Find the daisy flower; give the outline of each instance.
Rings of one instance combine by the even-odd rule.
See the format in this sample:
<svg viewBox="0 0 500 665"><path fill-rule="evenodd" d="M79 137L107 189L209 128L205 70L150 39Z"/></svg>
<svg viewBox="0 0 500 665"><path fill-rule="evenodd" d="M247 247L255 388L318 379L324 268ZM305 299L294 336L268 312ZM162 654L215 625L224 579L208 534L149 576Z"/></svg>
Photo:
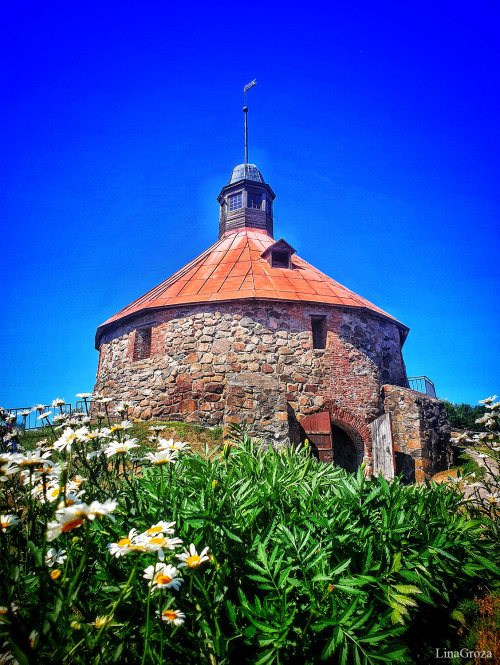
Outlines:
<svg viewBox="0 0 500 665"><path fill-rule="evenodd" d="M115 510L118 504L116 500L110 499L106 499L104 503L100 503L99 501L93 501L88 508L88 515L91 520L97 517L109 516L113 519L110 514L112 512Z"/></svg>
<svg viewBox="0 0 500 665"><path fill-rule="evenodd" d="M155 465L161 465L171 463L175 463L177 459L177 451L168 449L153 453L147 453L144 459L151 461Z"/></svg>
<svg viewBox="0 0 500 665"><path fill-rule="evenodd" d="M175 625L180 625L184 623L185 615L182 611L169 609L165 609L161 614L161 618L162 620ZM159 614L158 610L156 614Z"/></svg>
<svg viewBox="0 0 500 665"><path fill-rule="evenodd" d="M173 439L167 440L163 439L159 439L158 442L158 447L157 445L158 450L170 450L179 451L186 450L190 448L189 444L186 442L174 442Z"/></svg>
<svg viewBox="0 0 500 665"><path fill-rule="evenodd" d="M41 452L39 449L34 451L27 451L25 455L20 456L19 460L16 461L19 466L23 468L35 466L41 466L46 459L51 455L50 451L45 452Z"/></svg>
<svg viewBox="0 0 500 665"><path fill-rule="evenodd" d="M163 425L154 425L150 427L149 426L149 431L153 432L153 433L157 434L161 431L162 431L167 427Z"/></svg>
<svg viewBox="0 0 500 665"><path fill-rule="evenodd" d="M199 566L203 562L209 560L209 556L206 556L209 548L205 547L199 555L193 543L191 543L188 551L186 550L182 553L175 556L182 562L178 566L179 568L188 566L186 567L194 568Z"/></svg>
<svg viewBox="0 0 500 665"><path fill-rule="evenodd" d="M489 405L493 403L498 396L497 395L493 395L493 396L487 398L483 400L479 400L479 403L482 404Z"/></svg>
<svg viewBox="0 0 500 665"><path fill-rule="evenodd" d="M54 443L54 449L58 451L66 450L69 451L72 445L77 439L77 435L75 431L71 428L67 427L64 431L60 438Z"/></svg>
<svg viewBox="0 0 500 665"><path fill-rule="evenodd" d="M145 535L152 536L159 534L171 534L175 533L173 528L177 522L168 523L161 521L152 526L144 532Z"/></svg>
<svg viewBox="0 0 500 665"><path fill-rule="evenodd" d="M47 535L48 542L50 542L59 536L61 533L70 531L81 526L85 520L92 521L97 516L102 516L107 515L115 509L117 502L109 499L104 504L94 501L89 507L86 503L75 504L63 507L57 510L55 515L56 519L48 524Z"/></svg>
<svg viewBox="0 0 500 665"><path fill-rule="evenodd" d="M8 480L8 476L18 472L21 468L13 462L8 462L0 467L0 481L4 481Z"/></svg>
<svg viewBox="0 0 500 665"><path fill-rule="evenodd" d="M9 514L0 515L0 525L1 529L5 532L10 526L16 525L20 523L20 518L15 515Z"/></svg>
<svg viewBox="0 0 500 665"><path fill-rule="evenodd" d="M54 548L49 548L46 554L45 559L45 563L49 568L56 564L63 564L67 557L66 550L57 550Z"/></svg>
<svg viewBox="0 0 500 665"><path fill-rule="evenodd" d="M78 393L80 394L76 394L76 396L84 400L85 400L89 399L92 395L92 393Z"/></svg>
<svg viewBox="0 0 500 665"><path fill-rule="evenodd" d="M114 424L111 428L111 432L120 431L128 429L129 429L134 426L133 425L130 421L124 420L120 423Z"/></svg>
<svg viewBox="0 0 500 665"><path fill-rule="evenodd" d="M117 557L124 556L132 552L146 552L151 551L147 546L147 539L142 535L137 535L137 531L134 527L129 533L128 536L121 539L116 543L111 543L107 545L108 550L111 555Z"/></svg>
<svg viewBox="0 0 500 665"><path fill-rule="evenodd" d="M182 540L178 538L171 538L173 539L166 538L161 535L150 538L146 537L144 545L147 551L152 552L157 552L160 560L164 562L164 556L163 549L173 550L183 544ZM142 533L142 538L146 535Z"/></svg>
<svg viewBox="0 0 500 665"><path fill-rule="evenodd" d="M122 442L112 441L104 451L108 459L111 455L118 454L124 454L133 448L140 446L136 443L137 439L127 439Z"/></svg>
<svg viewBox="0 0 500 665"><path fill-rule="evenodd" d="M52 416L52 412L50 411L48 411L41 414L36 418L38 419L42 419L46 418L48 419L51 414Z"/></svg>
<svg viewBox="0 0 500 665"><path fill-rule="evenodd" d="M51 406L54 408L60 406L62 406L66 404L65 400L61 398L57 398L54 400L53 401Z"/></svg>
<svg viewBox="0 0 500 665"><path fill-rule="evenodd" d="M86 443L88 440L89 436L89 432L88 428L85 426L77 429L75 433L76 435L76 440L80 443Z"/></svg>
<svg viewBox="0 0 500 665"><path fill-rule="evenodd" d="M152 588L152 590L166 588L171 588L177 591L184 580L178 576L178 570L173 566L162 563L162 564L147 567L144 571L143 577L150 580L149 584Z"/></svg>

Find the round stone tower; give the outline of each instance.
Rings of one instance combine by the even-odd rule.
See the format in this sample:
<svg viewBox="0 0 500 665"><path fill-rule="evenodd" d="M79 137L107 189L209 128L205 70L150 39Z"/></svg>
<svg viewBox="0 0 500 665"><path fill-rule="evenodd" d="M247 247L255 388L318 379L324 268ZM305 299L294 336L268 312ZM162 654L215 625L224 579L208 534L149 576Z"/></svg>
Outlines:
<svg viewBox="0 0 500 665"><path fill-rule="evenodd" d="M247 422L253 434L279 445L307 436L313 443L313 450L323 461L333 460L351 470L371 455L371 423L383 413L382 385L406 386L406 373L401 350L409 329L378 307L331 279L302 259L285 239L273 239L273 213L275 194L255 165L243 164L234 168L228 184L220 192L219 239L189 264L99 326L96 336L99 361L95 390L116 400L125 398L133 405L132 417L188 421L210 426Z"/></svg>

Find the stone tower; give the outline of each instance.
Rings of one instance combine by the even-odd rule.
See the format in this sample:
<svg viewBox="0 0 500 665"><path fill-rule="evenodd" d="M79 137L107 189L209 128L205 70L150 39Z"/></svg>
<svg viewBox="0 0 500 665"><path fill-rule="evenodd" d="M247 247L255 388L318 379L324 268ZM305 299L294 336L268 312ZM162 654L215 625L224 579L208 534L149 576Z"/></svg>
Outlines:
<svg viewBox="0 0 500 665"><path fill-rule="evenodd" d="M437 401L409 389L401 350L409 329L387 313L324 274L305 261L285 239L273 239L274 193L256 166L248 163L234 167L229 182L219 194L219 238L214 244L173 275L106 321L97 330L95 343L100 355L95 389L112 399L127 399L133 406L133 417L195 422L209 427L247 421L252 433L278 446L308 436L316 455L353 471L364 461L381 469L389 476L399 470L419 479L446 465L447 429Z"/></svg>

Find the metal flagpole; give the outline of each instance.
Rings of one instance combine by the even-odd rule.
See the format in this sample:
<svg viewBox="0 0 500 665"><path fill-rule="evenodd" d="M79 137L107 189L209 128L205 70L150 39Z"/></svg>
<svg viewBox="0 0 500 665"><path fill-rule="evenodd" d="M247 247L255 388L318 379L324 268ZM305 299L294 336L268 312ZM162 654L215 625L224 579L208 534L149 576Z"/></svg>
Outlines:
<svg viewBox="0 0 500 665"><path fill-rule="evenodd" d="M244 88L244 95L245 101L243 110L244 114L245 143L245 165L248 164L248 128L247 117L248 109L246 101L246 97L247 91L255 85L256 85L257 81L255 78L251 83L247 84Z"/></svg>

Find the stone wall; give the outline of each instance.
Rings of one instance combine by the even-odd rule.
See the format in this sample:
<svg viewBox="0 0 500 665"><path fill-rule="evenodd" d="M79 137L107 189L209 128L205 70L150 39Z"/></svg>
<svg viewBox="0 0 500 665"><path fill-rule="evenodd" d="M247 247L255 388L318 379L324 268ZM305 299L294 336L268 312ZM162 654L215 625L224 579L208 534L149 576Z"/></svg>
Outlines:
<svg viewBox="0 0 500 665"><path fill-rule="evenodd" d="M148 419L152 417L195 422L210 426L246 421L250 423L254 435L281 441L287 438L290 424L314 412L326 410L338 414L335 423L341 425L349 420L350 435L359 439L368 450L370 444L368 423L382 413L380 390L382 383L404 384L405 374L399 329L394 323L367 311L303 303L238 301L230 303L192 305L146 313L127 321L122 321L105 331L100 343L100 358L95 390L115 399L128 399L133 405L132 418ZM311 316L326 316L327 342L325 349L313 349ZM151 328L151 355L147 358L138 358L136 337L150 324Z"/></svg>
<svg viewBox="0 0 500 665"><path fill-rule="evenodd" d="M451 430L443 404L438 400L402 387L391 385L384 385L382 389L385 412L390 414L393 443L395 454L396 474L402 473L408 481L421 481L440 471L449 468L452 458L450 439Z"/></svg>

